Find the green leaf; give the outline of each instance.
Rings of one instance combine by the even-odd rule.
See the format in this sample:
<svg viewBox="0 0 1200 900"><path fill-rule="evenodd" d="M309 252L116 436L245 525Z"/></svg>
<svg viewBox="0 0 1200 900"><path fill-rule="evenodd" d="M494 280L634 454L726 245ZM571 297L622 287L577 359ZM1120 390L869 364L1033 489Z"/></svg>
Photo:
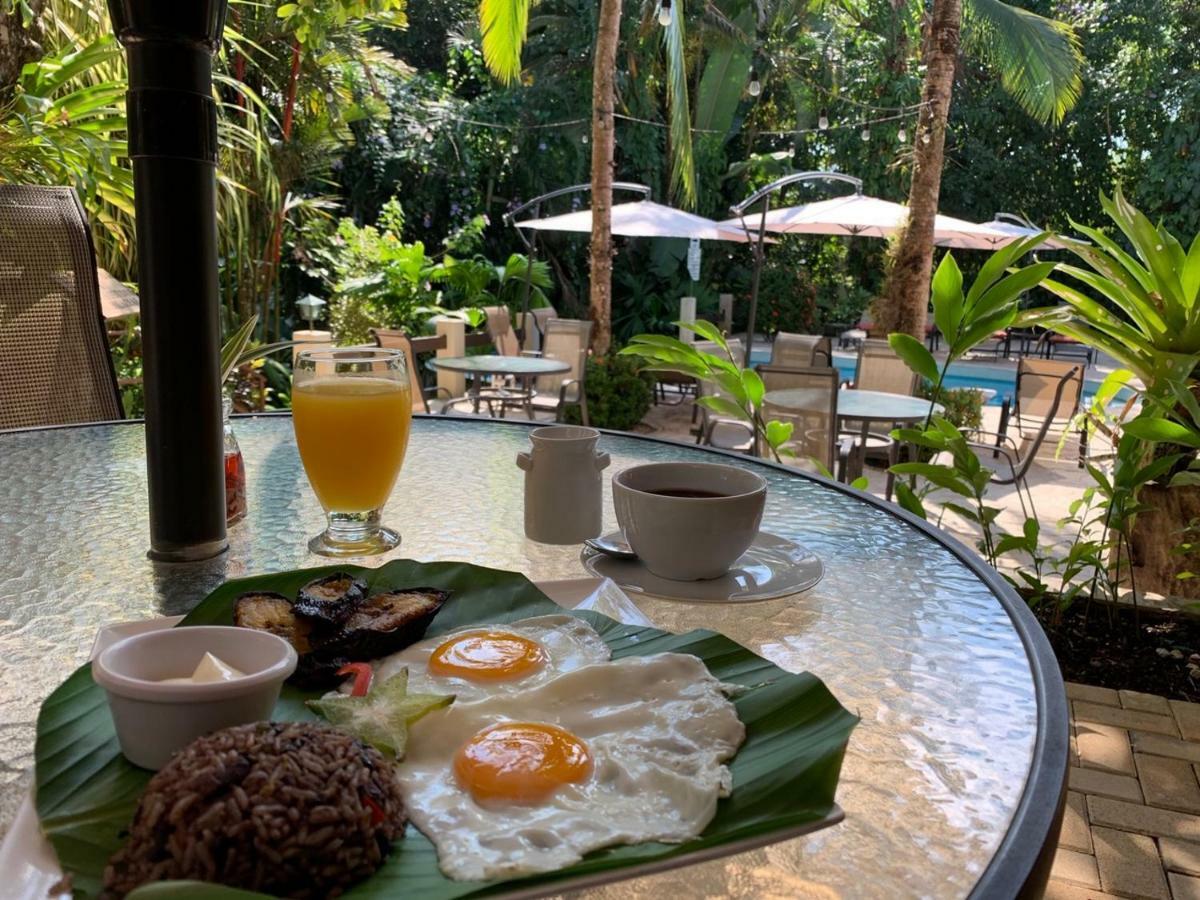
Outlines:
<svg viewBox="0 0 1200 900"><path fill-rule="evenodd" d="M479 8L483 55L487 67L498 80L505 84L510 84L516 80L521 71L521 52L526 39L530 4L530 0L481 0Z"/></svg>
<svg viewBox="0 0 1200 900"><path fill-rule="evenodd" d="M756 409L762 405L765 392L765 387L760 375L753 369L745 369L742 373L742 381L744 390L749 403Z"/></svg>
<svg viewBox="0 0 1200 900"><path fill-rule="evenodd" d="M910 335L903 333L893 333L888 336L889 344L893 350L913 371L930 382L936 383L939 379L939 372L936 360L923 343Z"/></svg>
<svg viewBox="0 0 1200 900"><path fill-rule="evenodd" d="M727 340L716 325L706 320L699 319L693 322L680 321L675 323L677 327L694 332L705 340L715 343L723 351L727 354L729 350Z"/></svg>
<svg viewBox="0 0 1200 900"><path fill-rule="evenodd" d="M1123 427L1124 432L1142 440L1159 443L1175 443L1190 447L1200 448L1200 434L1175 422L1162 418L1140 417L1127 422Z"/></svg>
<svg viewBox="0 0 1200 900"><path fill-rule="evenodd" d="M973 498L974 494L967 482L963 480L955 470L949 467L930 463L909 462L893 465L889 470L896 474L907 475L917 475L924 478L936 486L968 498Z"/></svg>
<svg viewBox="0 0 1200 900"><path fill-rule="evenodd" d="M295 14L298 9L298 5L294 3L285 3L277 8L276 12L277 18L287 18Z"/></svg>
<svg viewBox="0 0 1200 900"><path fill-rule="evenodd" d="M964 310L964 299L962 291L963 277L952 253L948 252L943 258L932 279L932 301L935 323L948 343L953 343L957 337Z"/></svg>
<svg viewBox="0 0 1200 900"><path fill-rule="evenodd" d="M594 612L562 610L521 575L452 562L431 563L397 560L375 569L345 565L279 573L225 582L198 605L183 625L231 624L235 597L246 591L275 591L290 597L309 580L341 569L363 576L374 591L422 584L454 592L427 630L430 638L459 627L503 623L547 614L576 615L595 627L616 658L671 652L693 654L705 662L714 678L744 687L733 701L746 730L746 741L729 764L734 792L719 803L714 817L699 838L678 844L651 843L610 848L549 876L486 885L451 881L441 874L433 845L414 828L392 850L381 870L352 891L359 898L429 897L443 900L499 890L550 890L561 880L733 845L740 841L830 824L841 761L857 718L846 711L814 675L788 673L727 638L706 630L672 634L652 628L623 625ZM36 805L43 828L72 881L75 897L89 900L99 894L104 863L123 842L137 799L152 774L128 764L120 753L104 695L85 664L43 703L38 721L35 757ZM159 883L138 891L136 896L156 898L201 897L210 900L248 896L228 889ZM312 719L303 702L318 695L285 685L273 717L277 720Z"/></svg>
<svg viewBox="0 0 1200 900"><path fill-rule="evenodd" d="M768 443L771 447L777 450L790 440L794 432L794 423L772 420L765 425L765 432ZM827 470L822 473L832 478Z"/></svg>
<svg viewBox="0 0 1200 900"><path fill-rule="evenodd" d="M870 481L868 477L864 475L857 478L850 482L850 487L854 488L857 490L864 491L868 489L870 485Z"/></svg>
<svg viewBox="0 0 1200 900"><path fill-rule="evenodd" d="M927 517L922 501L904 481L897 481L894 488L898 504L907 511L923 519Z"/></svg>
<svg viewBox="0 0 1200 900"><path fill-rule="evenodd" d="M709 395L697 398L696 402L720 415L749 422L752 421L752 416L745 408L725 397Z"/></svg>

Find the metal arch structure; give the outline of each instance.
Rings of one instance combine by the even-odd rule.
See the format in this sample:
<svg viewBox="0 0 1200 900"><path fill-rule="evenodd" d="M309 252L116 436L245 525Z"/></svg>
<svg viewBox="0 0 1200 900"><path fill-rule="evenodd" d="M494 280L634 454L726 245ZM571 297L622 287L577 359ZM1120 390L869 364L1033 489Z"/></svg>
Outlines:
<svg viewBox="0 0 1200 900"><path fill-rule="evenodd" d="M771 208L770 197L790 185L818 181L838 182L851 185L857 195L862 195L863 183L861 179L843 173L819 171L805 171L785 176L761 188L739 203L730 206L730 212L739 219L747 233L754 233L751 297L747 328L747 337L743 365L749 368L752 354L761 270L764 259L766 217ZM754 228L747 224L746 217L747 211L756 204L761 202L761 211L758 226Z"/></svg>
<svg viewBox="0 0 1200 900"><path fill-rule="evenodd" d="M502 218L506 226L514 227L526 250L527 263L521 319L516 330L519 342L523 343L525 336L525 323L528 317L533 266L536 256L537 230L531 229L532 233L528 238L525 234L525 230L515 227L516 217L527 210L533 209L533 219L540 218L541 205L547 201L572 194L589 192L593 189L591 183L581 183L542 194L505 213ZM651 187L631 182L613 182L612 191L627 191L641 194L643 199L648 199L651 194Z"/></svg>

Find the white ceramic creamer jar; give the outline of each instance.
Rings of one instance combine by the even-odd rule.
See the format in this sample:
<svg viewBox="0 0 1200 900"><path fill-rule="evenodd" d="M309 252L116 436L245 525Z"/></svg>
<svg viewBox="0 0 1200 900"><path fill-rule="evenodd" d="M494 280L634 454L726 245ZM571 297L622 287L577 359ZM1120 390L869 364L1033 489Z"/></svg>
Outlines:
<svg viewBox="0 0 1200 900"><path fill-rule="evenodd" d="M602 470L610 464L609 454L595 450L600 434L596 429L571 425L554 425L535 429L530 432L532 451L517 453L517 465L525 471L524 520L526 537L536 541L553 544L574 544L599 536L602 530Z"/></svg>

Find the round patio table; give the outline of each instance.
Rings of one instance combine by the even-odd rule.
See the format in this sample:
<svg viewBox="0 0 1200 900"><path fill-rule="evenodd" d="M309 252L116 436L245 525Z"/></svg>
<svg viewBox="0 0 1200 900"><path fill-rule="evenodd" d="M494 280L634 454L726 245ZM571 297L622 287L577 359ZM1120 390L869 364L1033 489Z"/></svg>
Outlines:
<svg viewBox="0 0 1200 900"><path fill-rule="evenodd" d="M595 889L588 896L619 898L695 896L1011 897L1045 879L1056 839L1067 766L1068 725L1062 681L1043 635L1019 597L968 549L895 507L817 477L747 457L724 454L726 461L758 471L770 483L764 528L805 543L826 563L825 580L801 595L756 603L691 604L638 596L635 602L656 625L676 632L704 626L724 633L788 670L814 672L861 721L848 746L837 797L847 817L834 828L748 852ZM30 783L36 717L40 702L86 658L96 629L103 624L184 612L227 578L328 563L306 551L306 538L323 527L324 516L304 477L288 415L269 415L233 421L246 459L249 516L230 530L230 551L214 560L183 565L146 560L148 541L143 427L137 422L0 433L0 658L4 719L0 737L0 827L6 827ZM524 572L535 580L584 577L577 547L533 543L522 530L522 477L514 456L528 445L528 424L443 416L415 417L408 457L383 519L403 532L403 546L389 555L428 560L459 560ZM605 433L600 447L612 455L611 473L640 462L723 458L717 451L625 434ZM615 525L610 498L606 497L605 526Z"/></svg>
<svg viewBox="0 0 1200 900"><path fill-rule="evenodd" d="M838 418L844 420L863 421L864 437L870 423L876 421L900 423L911 423L924 420L929 412L930 400L907 395L876 391L842 388L838 393ZM807 409L823 402L828 395L826 391L808 388L770 390L764 397L766 402L785 409ZM941 404L934 404L934 411L939 414L945 412Z"/></svg>
<svg viewBox="0 0 1200 900"><path fill-rule="evenodd" d="M529 418L533 417L528 402L531 395L529 384L532 378L542 375L561 374L571 371L570 363L551 358L486 354L473 356L432 358L426 363L431 369L451 371L470 376L472 380L469 396L473 402L473 411L478 414L481 397L482 379L487 376L512 376L522 383L520 392L502 392L501 398L523 403Z"/></svg>

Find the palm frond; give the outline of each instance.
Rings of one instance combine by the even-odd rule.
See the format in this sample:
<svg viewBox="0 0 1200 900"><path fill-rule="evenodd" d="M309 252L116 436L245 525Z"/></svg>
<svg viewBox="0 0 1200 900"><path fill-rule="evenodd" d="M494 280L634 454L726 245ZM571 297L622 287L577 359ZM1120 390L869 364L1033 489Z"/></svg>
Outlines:
<svg viewBox="0 0 1200 900"><path fill-rule="evenodd" d="M686 43L684 5L683 0L675 0L675 8L670 25L662 30L667 66L667 96L669 111L672 158L672 193L688 208L694 208L697 196L695 168L691 129L691 116L688 89L687 66L684 49Z"/></svg>
<svg viewBox="0 0 1200 900"><path fill-rule="evenodd" d="M1030 11L995 0L969 0L964 6L965 40L969 48L997 71L1002 85L1026 112L1039 121L1058 123L1078 100L1082 88L1081 73L1083 57L1078 36L1070 24L1040 16Z"/></svg>
<svg viewBox="0 0 1200 900"><path fill-rule="evenodd" d="M480 0L480 21L483 38L483 54L487 67L498 80L505 84L509 84L516 80L521 70L521 52L526 39L531 0Z"/></svg>

